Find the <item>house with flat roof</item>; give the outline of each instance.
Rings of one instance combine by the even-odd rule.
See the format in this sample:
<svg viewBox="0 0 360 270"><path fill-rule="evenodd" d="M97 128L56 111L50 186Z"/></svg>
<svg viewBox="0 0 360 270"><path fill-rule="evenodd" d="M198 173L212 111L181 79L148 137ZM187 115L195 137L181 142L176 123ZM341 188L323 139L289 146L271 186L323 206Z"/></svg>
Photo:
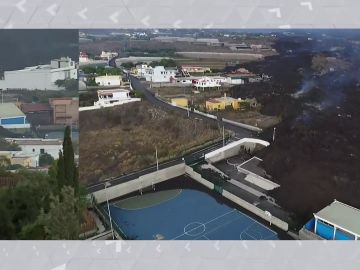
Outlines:
<svg viewBox="0 0 360 270"><path fill-rule="evenodd" d="M360 210L356 208L341 202L334 200L331 204L327 206L318 212L313 214L315 216L310 221L306 223L299 233L300 238L305 240L312 239L341 240L360 240Z"/></svg>
<svg viewBox="0 0 360 270"><path fill-rule="evenodd" d="M52 139L32 138L6 138L6 142L7 141L11 143L15 143L21 147L22 153L22 154L27 155L33 154L34 155L38 155L46 153L50 155L55 159L59 158L58 157L59 151L62 150L62 140L56 139Z"/></svg>
<svg viewBox="0 0 360 270"><path fill-rule="evenodd" d="M155 66L154 68L150 67L145 70L145 77L146 81L155 82L170 82L173 78L174 80L177 72L177 68L173 67Z"/></svg>
<svg viewBox="0 0 360 270"><path fill-rule="evenodd" d="M13 130L20 129L29 129L30 125L27 120L25 114L13 103L1 103L0 106L0 126L4 127L4 128Z"/></svg>
<svg viewBox="0 0 360 270"><path fill-rule="evenodd" d="M100 86L121 86L122 84L122 77L119 75L107 75L107 74L104 76L99 76L95 77L95 82Z"/></svg>
<svg viewBox="0 0 360 270"><path fill-rule="evenodd" d="M20 70L4 71L4 79L0 81L0 89L17 89L40 90L62 90L66 87L56 85L56 81L59 80L78 79L76 64L75 66L75 61L68 57L62 57L60 58L51 60L50 64L27 67Z"/></svg>

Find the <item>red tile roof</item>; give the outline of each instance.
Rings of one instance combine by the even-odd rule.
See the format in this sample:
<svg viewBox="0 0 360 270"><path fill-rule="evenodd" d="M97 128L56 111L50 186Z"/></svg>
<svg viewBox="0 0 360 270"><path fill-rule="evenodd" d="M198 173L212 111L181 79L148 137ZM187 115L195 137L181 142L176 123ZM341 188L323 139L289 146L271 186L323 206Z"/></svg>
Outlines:
<svg viewBox="0 0 360 270"><path fill-rule="evenodd" d="M51 111L52 110L49 104L45 103L25 103L21 105L21 109L24 113L33 112L47 111Z"/></svg>

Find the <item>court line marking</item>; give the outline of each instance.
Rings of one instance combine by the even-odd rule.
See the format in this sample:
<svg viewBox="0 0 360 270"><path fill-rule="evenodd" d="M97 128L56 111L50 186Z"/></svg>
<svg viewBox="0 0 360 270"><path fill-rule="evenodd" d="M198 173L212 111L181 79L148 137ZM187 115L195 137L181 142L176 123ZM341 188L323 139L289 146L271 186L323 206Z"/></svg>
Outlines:
<svg viewBox="0 0 360 270"><path fill-rule="evenodd" d="M207 235L215 231L219 230L219 228L226 226L240 219L239 218L239 217L236 218L223 223L216 227L211 229L211 230L207 232L206 230L206 233L204 235L206 234ZM197 240L199 237L198 238L194 238L193 240ZM210 240L209 237L208 239Z"/></svg>
<svg viewBox="0 0 360 270"><path fill-rule="evenodd" d="M238 210L236 209L232 209L234 210L225 213L204 223L201 223L204 225L200 225L202 226L214 221L222 217L232 213ZM184 233L174 238L171 239L174 240L183 236L184 234ZM197 227L196 227L189 231L189 232L198 228L199 227L201 227L199 226ZM185 226L186 227L188 224L185 225Z"/></svg>
<svg viewBox="0 0 360 270"><path fill-rule="evenodd" d="M165 200L152 205L140 208L132 208L134 209L122 208L117 206L114 204L121 202L131 199L135 199L135 198L139 197L142 198L140 197L148 194L141 195L138 195L127 198L116 202L111 203L110 206L111 206L118 209L129 211L140 210L148 208L155 206L157 206L161 204L165 203L176 198L182 193L183 189L178 189L179 191L175 196ZM150 194L152 193L147 193Z"/></svg>
<svg viewBox="0 0 360 270"><path fill-rule="evenodd" d="M277 232L276 232L269 227L266 226L256 220L248 215L236 209L241 215L245 215L246 216L250 219L252 220L259 225L264 228L271 231L275 234L277 235Z"/></svg>
<svg viewBox="0 0 360 270"><path fill-rule="evenodd" d="M245 234L254 240L260 240L262 239L257 239L252 236L252 235L247 233L246 231L242 231L240 234L240 240L252 240L250 239L243 239L242 235Z"/></svg>
<svg viewBox="0 0 360 270"><path fill-rule="evenodd" d="M196 237L202 234L206 231L206 225L204 223L196 221L197 222L192 222L188 224L184 227L184 234L191 237ZM192 231L193 230L199 228L203 228L201 233L196 234L190 234L188 233ZM187 231L186 228L190 225L194 225L192 224L197 224L198 226L192 229Z"/></svg>
<svg viewBox="0 0 360 270"><path fill-rule="evenodd" d="M277 236L277 233L265 226L259 223L255 220L250 218L250 223L240 234L240 238L243 233L244 233L248 235L250 237L255 240L262 240L270 239L272 237ZM240 215L234 219L230 220L227 222L225 222L218 226L208 231L205 231L204 235L208 235L213 232L218 230L222 227L226 226L230 224L238 221L245 216ZM267 234L269 232L268 236L264 238L264 237L263 233L255 228L254 228L256 232L260 235L260 239L257 238L256 236L249 232L249 231L255 224L255 226L258 224L262 225L261 229L266 229L263 231ZM200 236L195 238L192 240L197 240L203 236ZM238 212L242 214L244 213L242 213L238 211ZM246 216L245 217L249 217L248 216L244 214Z"/></svg>

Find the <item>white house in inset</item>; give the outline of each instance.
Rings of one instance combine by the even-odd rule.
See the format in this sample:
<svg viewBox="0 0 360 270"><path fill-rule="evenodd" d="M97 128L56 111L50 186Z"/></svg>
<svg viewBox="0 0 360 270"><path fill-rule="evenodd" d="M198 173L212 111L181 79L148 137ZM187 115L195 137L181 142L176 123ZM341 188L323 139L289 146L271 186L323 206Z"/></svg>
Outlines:
<svg viewBox="0 0 360 270"><path fill-rule="evenodd" d="M78 75L75 63L71 58L67 57L61 57L63 58L51 60L50 64L46 65L42 65L27 67L21 70L7 71L4 72L4 79L0 81L0 89L8 89L49 90L61 90L65 87L59 87L54 83L58 80L77 79Z"/></svg>
<svg viewBox="0 0 360 270"><path fill-rule="evenodd" d="M79 59L79 63L85 63L89 62L89 57L87 53L85 52L80 52Z"/></svg>
<svg viewBox="0 0 360 270"><path fill-rule="evenodd" d="M101 55L100 53L100 58L105 60L109 60L114 57L118 56L118 53L116 52L106 51L102 51Z"/></svg>
<svg viewBox="0 0 360 270"><path fill-rule="evenodd" d="M23 155L24 154L38 154L38 155L46 153L50 155L55 159L58 159L59 155L59 151L62 150L62 141L58 139L52 139L32 138L6 138L6 142L7 141L11 143L15 143L21 147Z"/></svg>
<svg viewBox="0 0 360 270"><path fill-rule="evenodd" d="M100 86L120 86L122 81L122 79L120 75L104 75L106 76L101 76L95 77L95 82Z"/></svg>

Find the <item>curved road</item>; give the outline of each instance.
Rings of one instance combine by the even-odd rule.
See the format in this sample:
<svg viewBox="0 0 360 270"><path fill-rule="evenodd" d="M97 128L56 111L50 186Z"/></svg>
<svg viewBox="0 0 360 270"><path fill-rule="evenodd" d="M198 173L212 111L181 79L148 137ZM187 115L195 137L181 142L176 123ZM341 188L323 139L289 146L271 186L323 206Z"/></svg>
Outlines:
<svg viewBox="0 0 360 270"><path fill-rule="evenodd" d="M134 77L135 76L130 76L132 86L135 90L139 91L145 95L146 99L154 105L167 109L175 111L180 114L187 116L188 112L186 110L179 108L160 100L155 97L153 93L148 90L142 83L139 79ZM190 111L189 115L192 118L202 119L202 120L218 124L225 127L225 129L230 130L234 132L237 139L248 137L254 137L255 133L248 130L244 128L224 122L220 120L212 119L207 117Z"/></svg>

